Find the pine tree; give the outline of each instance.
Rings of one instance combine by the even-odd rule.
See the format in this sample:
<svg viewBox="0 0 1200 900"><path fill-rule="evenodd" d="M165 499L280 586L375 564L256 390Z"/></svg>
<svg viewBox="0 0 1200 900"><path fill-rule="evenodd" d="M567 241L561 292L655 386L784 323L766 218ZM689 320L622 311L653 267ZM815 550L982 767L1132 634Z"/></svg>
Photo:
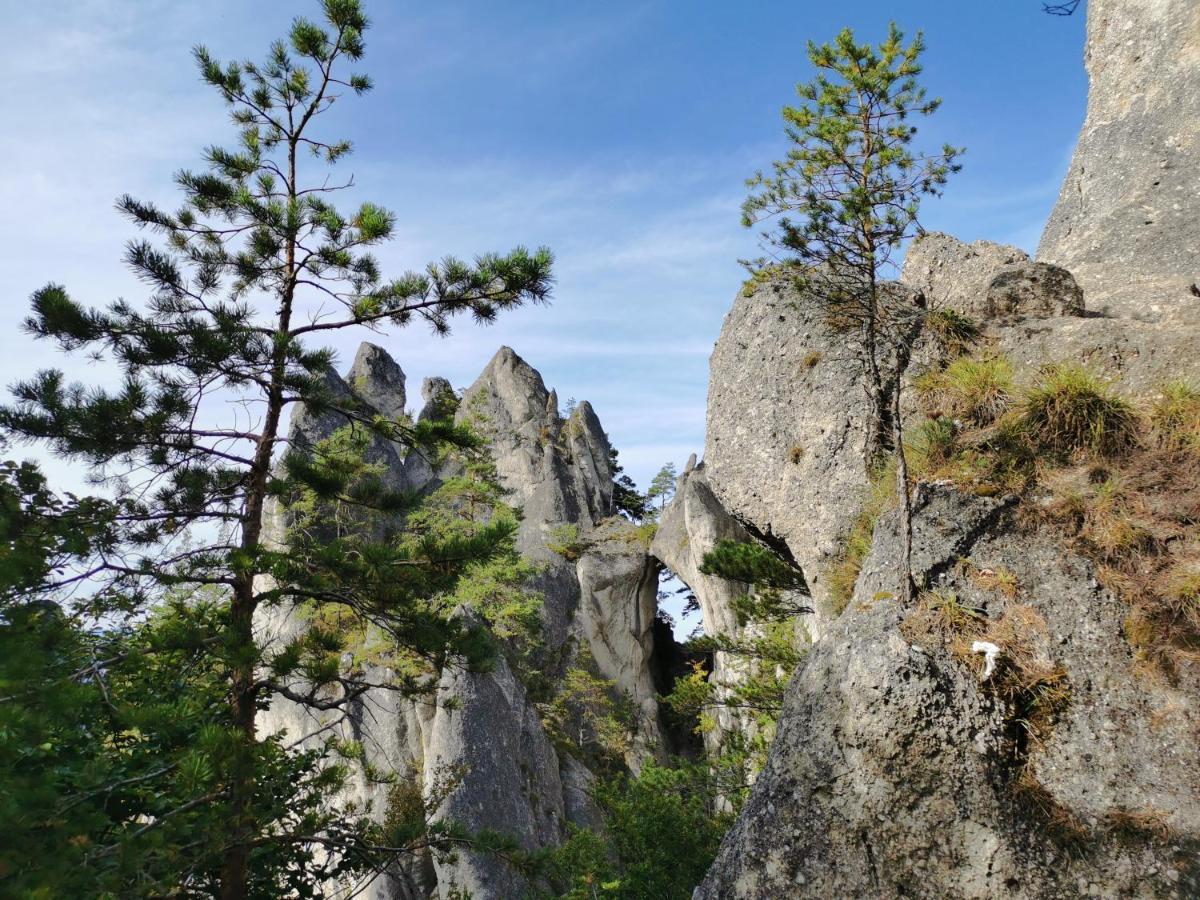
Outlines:
<svg viewBox="0 0 1200 900"><path fill-rule="evenodd" d="M842 31L832 44L808 43L808 56L818 75L796 88L802 104L783 108L787 135L793 146L768 174L759 173L747 183L752 191L743 206L743 223L747 228L770 218L777 221L763 236L766 247L796 276L801 288L821 298L861 362L870 410L866 455L868 468L877 469L888 452L896 454L905 535L902 598L911 600L911 515L902 435L900 369L919 311L889 300L883 279L903 242L919 233L918 214L921 198L940 193L950 174L959 170L960 149L945 144L938 153L914 153L910 148L917 132L909 117L933 115L940 104L918 84L924 42L920 34L907 46L894 22L879 47L857 43L850 28ZM765 267L766 259L751 262L752 271ZM884 373L890 363L897 372Z"/></svg>
<svg viewBox="0 0 1200 900"><path fill-rule="evenodd" d="M656 500L658 504L655 516L661 513L674 495L677 477L676 467L673 462L668 462L656 473L647 492L646 498L652 510Z"/></svg>
<svg viewBox="0 0 1200 900"><path fill-rule="evenodd" d="M209 883L222 897L273 896L295 889L277 864L280 848L320 846L331 855L366 852L334 818L281 811L273 787L288 766L280 743L257 735L258 713L277 696L320 709L338 707L372 686L340 665L348 629L317 627L279 648L259 645L252 623L264 608L328 610L386 632L398 651L426 661L485 665L491 649L480 629L447 613L445 601L466 572L510 552L516 520L500 515L466 533L425 528L399 538L384 527L348 528L331 543L309 539L296 526L282 548L264 540L264 512L272 500L293 508L293 523L302 520L304 504L337 507L359 525L413 513L415 498L386 490L356 456L363 433L410 446L476 446L469 432L447 421L412 424L376 416L330 390L326 376L333 354L309 343L339 329L425 323L443 335L456 314L487 323L503 310L549 297L551 257L546 249L480 256L471 264L453 258L386 280L370 250L393 235L393 214L369 201L344 214L332 199L352 182L332 183L326 170L351 152L350 142L317 132L322 117L342 96L369 91L370 79L344 69L362 58L367 20L356 0L322 0L321 24L299 17L262 62L220 63L202 46L194 52L201 75L228 103L239 136L236 148L207 147L207 170L176 175L184 201L174 213L126 195L117 206L136 226L162 239L130 241L125 260L150 292L143 306L120 300L104 309L87 308L54 283L34 293L27 329L34 337L117 364L123 376L119 388L68 383L60 371L46 370L15 387L16 403L0 410L0 424L11 439L39 441L88 469L117 498L89 544L86 563L46 582L49 589L87 582L73 609L83 616L137 620L181 593L212 592L216 611L184 627L222 698L222 712L210 718L222 737L198 746L196 792L176 807L160 811L149 834L203 806L216 867ZM350 430L340 446L282 448L284 414L296 405L340 415Z"/></svg>

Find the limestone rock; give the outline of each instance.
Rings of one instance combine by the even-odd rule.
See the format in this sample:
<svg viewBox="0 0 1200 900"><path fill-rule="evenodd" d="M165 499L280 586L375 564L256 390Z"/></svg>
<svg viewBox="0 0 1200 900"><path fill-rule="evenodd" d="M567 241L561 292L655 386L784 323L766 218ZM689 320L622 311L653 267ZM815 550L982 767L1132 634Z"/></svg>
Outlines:
<svg viewBox="0 0 1200 900"><path fill-rule="evenodd" d="M651 548L651 554L665 565L691 589L699 602L704 634L736 637L740 631L732 601L747 589L746 585L700 572L703 557L722 540L745 542L751 540L750 534L721 505L708 482L707 470L703 463L696 465L693 458L680 477L672 500L662 512ZM705 735L706 748L712 753L719 748L725 735L744 726L743 717L725 705L715 708L716 727ZM736 679L737 664L722 650L714 654L711 678L718 689Z"/></svg>
<svg viewBox="0 0 1200 900"><path fill-rule="evenodd" d="M800 291L786 276L776 276L740 294L726 318L711 358L704 463L712 490L729 514L790 555L803 571L816 602L819 621L826 613L823 571L856 514L867 480L863 457L868 406L860 362L849 347L854 343L834 327L827 311L813 291ZM920 293L896 283L885 286L888 302L911 307L919 301ZM894 375L897 362L884 360L883 368Z"/></svg>
<svg viewBox="0 0 1200 900"><path fill-rule="evenodd" d="M1022 322L1008 327L987 330L995 349L1013 360L1020 378L1028 379L1043 365L1064 362L1079 363L1093 371L1114 379L1117 390L1132 395L1151 396L1163 382L1178 379L1200 384L1200 324L1147 322L1131 319L1065 317Z"/></svg>
<svg viewBox="0 0 1200 900"><path fill-rule="evenodd" d="M1003 267L995 274L988 285L985 297L986 319L1013 322L1026 318L1044 318L1080 315L1084 309L1083 293L1070 272L1060 267L1042 263L1029 263Z"/></svg>
<svg viewBox="0 0 1200 900"><path fill-rule="evenodd" d="M916 498L915 564L934 585L994 618L1011 602L974 585L960 563L1010 567L1030 593L1019 599L1046 622L1036 649L1066 669L1072 690L1070 703L1043 748L1022 746L1011 723L1016 713L991 694L976 672L935 642L916 642L900 625L906 614L886 592L895 590L900 540L896 515L881 519L855 595L845 614L812 649L794 677L766 768L698 893L697 898L847 897L940 897L1193 896L1200 890L1199 840L1192 799L1200 783L1179 742L1197 725L1194 700L1135 678L1121 646L1121 604L1100 589L1087 563L1069 554L1050 536L1018 530L1004 502L963 496L951 489L925 487ZM1104 816L1119 807L1156 807L1168 816L1170 835L1117 839L1104 826ZM1084 850L1057 845L1047 815L1074 817L1082 824ZM1043 793L1033 796L1017 788L1022 767L1027 767ZM1168 707L1177 719L1164 721Z"/></svg>
<svg viewBox="0 0 1200 900"><path fill-rule="evenodd" d="M448 380L442 377L436 376L424 378L421 390L423 406L418 416L419 421L444 418L455 410L458 404L453 388Z"/></svg>
<svg viewBox="0 0 1200 900"><path fill-rule="evenodd" d="M456 785L432 819L453 821L471 831L494 830L516 837L527 851L555 845L563 836L566 818L558 758L519 682L501 658L490 673L470 673L448 668L442 675L424 763L424 781L427 786L449 780ZM450 859L436 859L438 897L448 897L454 888L480 898L518 897L528 893L528 883L501 858L463 850Z"/></svg>
<svg viewBox="0 0 1200 900"><path fill-rule="evenodd" d="M577 563L581 599L573 628L581 643L585 641L600 673L632 701L637 717L637 730L632 750L625 762L636 772L645 758L664 755L668 748L664 745L651 663L654 652L653 627L657 606L658 569L646 555L644 548L621 535L619 524L605 539L594 545Z"/></svg>
<svg viewBox="0 0 1200 900"><path fill-rule="evenodd" d="M489 440L501 482L524 512L518 543L521 551L546 567L532 587L542 592L547 674L552 678L586 643L602 677L613 680L638 708L638 733L630 765L665 752L653 677L657 568L632 524L612 517L612 472L608 440L594 411L585 401L564 421L538 373L508 348L502 348L459 403L445 378L424 381L422 418L440 417L454 410L458 421L471 423ZM452 785L437 815L474 829L491 828L513 836L527 849L541 849L562 840L566 821L597 827L602 821L588 794L593 775L579 762L554 750L520 682L501 658L492 672L472 674L448 667L440 677L435 698L413 699L385 690L367 692L341 719L336 711L316 716L280 700L263 715L263 728L269 731L285 728L294 737L336 734L362 742L368 763L382 771L420 778L428 791L438 784ZM372 900L416 900L466 889L479 899L524 896L529 886L501 860L461 850L454 858L409 857L371 884L364 895ZM338 405L367 416L404 409L404 375L382 349L364 344L345 380L329 371L328 386ZM421 456L380 439L370 444L369 458L384 464L392 481L412 487L432 486L455 473L452 467L435 472ZM294 411L290 434L297 446L310 447L349 421L332 408L309 411L301 407ZM386 808L386 789L354 772L345 798L380 816ZM286 640L306 623L266 609L255 622L262 641ZM586 549L578 560L569 560L547 546L554 527L573 526ZM282 540L285 523L272 506L267 539ZM372 676L384 684L390 673L380 668Z"/></svg>
<svg viewBox="0 0 1200 900"><path fill-rule="evenodd" d="M364 341L360 346L345 380L350 389L387 418L398 419L405 415L406 397L406 379L403 371L387 352L376 345Z"/></svg>
<svg viewBox="0 0 1200 900"><path fill-rule="evenodd" d="M1088 0L1085 59L1090 79L1087 113L1066 180L1038 247L1038 259L1070 268L1085 291L1089 306L1113 315L1169 320L1181 315L1194 320L1200 301L1189 289L1200 280L1200 146L1200 6L1192 0Z"/></svg>
<svg viewBox="0 0 1200 900"><path fill-rule="evenodd" d="M966 244L951 236L940 232L930 232L914 240L907 250L901 274L901 281L924 293L929 309L949 308L978 319L988 316L987 292L991 281L1000 270L1029 262L1028 254L1016 247L981 240Z"/></svg>

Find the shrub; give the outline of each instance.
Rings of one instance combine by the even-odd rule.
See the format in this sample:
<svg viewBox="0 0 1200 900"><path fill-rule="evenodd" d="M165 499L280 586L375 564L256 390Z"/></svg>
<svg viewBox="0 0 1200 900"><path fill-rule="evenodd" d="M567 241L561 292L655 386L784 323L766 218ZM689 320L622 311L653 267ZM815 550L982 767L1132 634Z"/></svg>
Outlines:
<svg viewBox="0 0 1200 900"><path fill-rule="evenodd" d="M566 523L549 528L547 539L547 547L553 552L571 561L578 560L588 548L589 544L582 538L578 525L571 523Z"/></svg>
<svg viewBox="0 0 1200 900"><path fill-rule="evenodd" d="M1011 402L1013 387L1012 366L1006 358L998 356L980 358L961 356L953 360L944 370L929 372L919 377L914 384L923 406L932 417L948 416L973 426L983 426L993 423Z"/></svg>
<svg viewBox="0 0 1200 900"><path fill-rule="evenodd" d="M606 823L603 835L584 829L574 830L566 843L548 854L546 897L591 900L602 897L618 900L688 900L716 854L723 835L732 822L732 814L716 812L719 802L719 786L707 763L677 761L668 767L648 761L637 776L621 775L598 781L594 795Z"/></svg>
<svg viewBox="0 0 1200 900"><path fill-rule="evenodd" d="M941 418L923 421L906 443L910 473L919 478L930 478L954 459L957 446L956 429L953 422L948 419Z"/></svg>
<svg viewBox="0 0 1200 900"><path fill-rule="evenodd" d="M960 356L980 340L981 332L979 326L973 319L952 309L944 308L930 311L925 318L925 325L951 356Z"/></svg>
<svg viewBox="0 0 1200 900"><path fill-rule="evenodd" d="M1130 403L1114 394L1105 382L1081 367L1073 365L1060 365L1044 369L1038 383L1030 389L1025 399L1022 412L1022 425L1030 439L1040 449L1059 454L1089 451L1105 456L1111 456L1131 449L1138 444L1138 419Z"/></svg>

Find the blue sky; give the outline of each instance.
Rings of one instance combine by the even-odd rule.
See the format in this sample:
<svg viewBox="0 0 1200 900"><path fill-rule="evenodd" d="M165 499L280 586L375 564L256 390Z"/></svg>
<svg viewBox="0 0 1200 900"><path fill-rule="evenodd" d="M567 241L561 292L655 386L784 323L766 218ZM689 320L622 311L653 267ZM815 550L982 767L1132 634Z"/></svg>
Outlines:
<svg viewBox="0 0 1200 900"><path fill-rule="evenodd" d="M374 21L363 66L378 87L363 99L347 99L329 120L357 145L343 169L355 175L358 196L383 203L399 216L398 239L379 254L387 269L398 272L441 256L546 244L558 255L554 304L517 311L486 330L463 321L448 340L421 331L348 337L335 345L345 361L364 337L391 349L416 388L423 376L440 374L465 387L501 343L509 345L541 371L560 398L591 399L631 474L644 486L660 464L702 450L709 353L743 275L736 259L755 253L754 237L737 222L745 179L784 151L779 112L807 71L805 40L826 40L847 24L862 37L881 38L890 19L927 35L926 83L946 104L921 132L935 146L946 140L968 147L964 170L925 212L925 225L969 240L986 238L1033 248L1055 197L1084 112L1083 17L1047 18L1037 0L794 2L447 2L367 1ZM0 382L6 385L54 362L51 347L33 344L18 329L32 291L52 279L93 304L142 294L118 260L132 229L113 211L113 199L125 191L174 206L171 173L196 163L198 149L232 134L219 99L196 79L189 48L200 41L221 58L257 56L297 13L314 13L316 3L260 0L0 0L7 38L0 65L3 81L0 188L7 215L0 217L5 296L0 315Z"/></svg>

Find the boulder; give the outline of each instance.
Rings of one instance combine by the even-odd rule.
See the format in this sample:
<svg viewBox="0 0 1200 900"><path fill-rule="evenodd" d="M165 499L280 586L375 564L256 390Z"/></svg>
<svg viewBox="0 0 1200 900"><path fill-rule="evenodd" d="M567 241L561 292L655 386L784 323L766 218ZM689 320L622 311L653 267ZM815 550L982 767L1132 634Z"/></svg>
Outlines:
<svg viewBox="0 0 1200 900"><path fill-rule="evenodd" d="M1023 743L1020 716L991 691L980 670L903 626L912 613L893 600L901 539L895 513L881 519L850 607L810 652L793 678L769 761L696 897L753 900L790 896L837 898L850 896L939 898L1119 896L1191 897L1200 889L1199 843L1193 799L1198 786L1195 759L1179 749L1196 722L1195 695L1138 680L1121 645L1122 605L1100 587L1089 564L1065 551L1053 536L1018 528L1007 501L965 496L950 488L926 486L916 497L914 568L934 586L994 619L1017 604L1044 624L1027 649L1064 668L1071 698L1043 745ZM1011 600L983 589L965 573L988 566L1010 567L1027 593ZM1112 813L1152 808L1168 822L1166 831L1118 834L1106 825Z"/></svg>
<svg viewBox="0 0 1200 900"><path fill-rule="evenodd" d="M949 235L938 232L930 232L914 240L907 249L900 277L901 282L923 292L930 309L951 309L977 319L984 319L988 315L987 291L993 277L1005 267L1018 266L1029 262L1028 254L1016 247L982 240L967 244Z"/></svg>
<svg viewBox="0 0 1200 900"><path fill-rule="evenodd" d="M1200 279L1200 139L1200 6L1192 0L1088 0L1085 59L1090 81L1086 116L1062 191L1042 236L1036 258L1069 268L1085 291L1089 307L1109 314L1153 320L1200 317L1200 300L1192 290Z"/></svg>
<svg viewBox="0 0 1200 900"><path fill-rule="evenodd" d="M712 491L730 515L797 563L809 584L817 610L816 627L830 614L824 570L856 515L868 482L863 459L869 406L854 336L841 329L815 289L801 289L785 273L781 272L751 284L739 295L726 318L711 358L704 463ZM899 311L911 310L921 302L920 292L895 282L884 286L886 302ZM908 360L882 359L889 391Z"/></svg>
<svg viewBox="0 0 1200 900"><path fill-rule="evenodd" d="M988 285L985 296L985 319L1007 323L1016 322L1026 318L1049 318L1057 316L1079 316L1084 310L1084 294L1069 271L1060 267L1039 262L1004 266L994 275Z"/></svg>

